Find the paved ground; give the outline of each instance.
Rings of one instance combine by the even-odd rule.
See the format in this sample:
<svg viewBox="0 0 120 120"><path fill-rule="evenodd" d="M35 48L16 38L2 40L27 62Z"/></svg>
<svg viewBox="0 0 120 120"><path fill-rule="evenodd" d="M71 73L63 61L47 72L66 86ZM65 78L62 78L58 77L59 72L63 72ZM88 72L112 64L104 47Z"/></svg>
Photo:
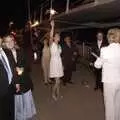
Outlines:
<svg viewBox="0 0 120 120"><path fill-rule="evenodd" d="M77 70L74 74L73 72L73 79L75 83L74 85L68 85L65 87L61 86L61 96L62 94L63 98L61 98L56 102L52 100L51 95L51 88L49 85L48 87L44 86L42 81L43 79L42 73L39 64L35 64L33 67L32 77L33 79L35 89L34 90L34 97L37 110L37 113L36 120L104 120L104 110L103 99L102 95L100 91L96 91L96 92L93 90L94 86L94 77L93 75L84 65L80 64L77 66ZM82 84L83 82L81 81L88 81L89 86L86 86Z"/></svg>

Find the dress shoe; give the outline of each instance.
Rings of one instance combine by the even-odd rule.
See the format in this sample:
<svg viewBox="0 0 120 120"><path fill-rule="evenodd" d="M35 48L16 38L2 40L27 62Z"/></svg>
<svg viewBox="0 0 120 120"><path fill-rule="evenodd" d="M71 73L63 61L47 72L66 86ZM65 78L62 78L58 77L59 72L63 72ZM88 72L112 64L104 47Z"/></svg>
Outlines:
<svg viewBox="0 0 120 120"><path fill-rule="evenodd" d="M100 89L97 87L94 88L95 92L96 91Z"/></svg>
<svg viewBox="0 0 120 120"><path fill-rule="evenodd" d="M73 84L73 82L71 81L69 81L66 83Z"/></svg>
<svg viewBox="0 0 120 120"><path fill-rule="evenodd" d="M48 86L48 83L46 82L43 84L46 86Z"/></svg>
<svg viewBox="0 0 120 120"><path fill-rule="evenodd" d="M63 86L66 86L67 85L66 82L63 82Z"/></svg>

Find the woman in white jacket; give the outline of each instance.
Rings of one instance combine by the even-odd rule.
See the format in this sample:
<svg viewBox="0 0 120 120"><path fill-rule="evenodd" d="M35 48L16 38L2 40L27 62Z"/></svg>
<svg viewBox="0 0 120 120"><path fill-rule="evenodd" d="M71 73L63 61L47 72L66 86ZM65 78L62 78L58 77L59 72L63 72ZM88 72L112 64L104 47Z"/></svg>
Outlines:
<svg viewBox="0 0 120 120"><path fill-rule="evenodd" d="M107 47L103 47L101 50L100 57L98 57L94 64L97 69L102 68L102 80L104 87L103 85L104 90L104 94L105 112L105 116L106 120L120 120L120 29L118 28L113 28L108 31L107 37L109 44Z"/></svg>

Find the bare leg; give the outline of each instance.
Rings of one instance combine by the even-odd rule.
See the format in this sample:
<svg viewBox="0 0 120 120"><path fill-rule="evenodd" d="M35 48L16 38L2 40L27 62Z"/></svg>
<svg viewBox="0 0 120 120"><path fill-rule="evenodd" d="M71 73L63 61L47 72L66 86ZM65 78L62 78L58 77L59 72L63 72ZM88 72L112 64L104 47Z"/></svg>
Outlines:
<svg viewBox="0 0 120 120"><path fill-rule="evenodd" d="M56 101L57 100L59 96L60 84L60 79L59 78L55 78L55 83L53 87L52 94L53 99Z"/></svg>
<svg viewBox="0 0 120 120"><path fill-rule="evenodd" d="M42 62L43 73L44 77L44 83L47 84L48 83L49 73L49 65L47 60L44 60L44 62Z"/></svg>
<svg viewBox="0 0 120 120"><path fill-rule="evenodd" d="M48 78L47 71L44 67L43 71L44 73L44 83L48 83Z"/></svg>
<svg viewBox="0 0 120 120"><path fill-rule="evenodd" d="M49 68L48 66L47 73L47 82L49 83L53 82L50 80L49 73ZM49 64L48 65L49 67Z"/></svg>
<svg viewBox="0 0 120 120"><path fill-rule="evenodd" d="M60 91L60 79L58 78L57 83L57 85L56 94L59 99Z"/></svg>

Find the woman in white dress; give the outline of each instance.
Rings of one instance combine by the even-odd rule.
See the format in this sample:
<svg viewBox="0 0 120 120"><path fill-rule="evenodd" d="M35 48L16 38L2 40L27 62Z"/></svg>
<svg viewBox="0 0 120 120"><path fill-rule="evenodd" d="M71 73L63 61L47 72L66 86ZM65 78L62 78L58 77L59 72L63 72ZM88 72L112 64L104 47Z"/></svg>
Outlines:
<svg viewBox="0 0 120 120"><path fill-rule="evenodd" d="M60 78L63 77L63 68L61 56L61 51L62 53L61 48L61 46L59 45L60 37L60 36L57 32L53 38L53 40L51 40L50 51L51 55L50 64L50 78L55 78L55 83L52 90L52 96L54 100L57 100L59 96L60 82Z"/></svg>

